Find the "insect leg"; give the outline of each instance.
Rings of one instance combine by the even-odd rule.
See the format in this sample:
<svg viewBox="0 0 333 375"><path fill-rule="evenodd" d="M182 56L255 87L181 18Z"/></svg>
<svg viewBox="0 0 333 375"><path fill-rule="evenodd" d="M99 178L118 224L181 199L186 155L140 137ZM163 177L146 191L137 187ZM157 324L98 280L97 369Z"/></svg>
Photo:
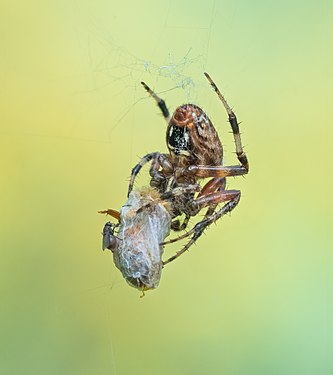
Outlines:
<svg viewBox="0 0 333 375"><path fill-rule="evenodd" d="M112 209L108 209L104 210L98 211L98 213L109 215L115 218L119 221L120 221L120 212Z"/></svg>

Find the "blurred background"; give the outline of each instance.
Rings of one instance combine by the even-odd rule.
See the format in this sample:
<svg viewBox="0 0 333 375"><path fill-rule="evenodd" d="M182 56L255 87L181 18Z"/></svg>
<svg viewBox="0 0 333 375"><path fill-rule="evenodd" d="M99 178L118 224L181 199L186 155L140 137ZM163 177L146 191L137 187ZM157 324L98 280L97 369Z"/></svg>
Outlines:
<svg viewBox="0 0 333 375"><path fill-rule="evenodd" d="M296 375L333 373L332 176L329 158L333 134L331 94L332 84L332 3L327 0L284 1L236 0L122 2L100 0L4 2L0 6L0 81L1 246L0 277L1 298L0 373L5 374L167 374ZM157 107L140 86L142 79L165 99L171 111L181 104L191 102L204 108L217 128L225 147L225 164L235 164L234 145L224 109L203 75L204 70L209 72L242 122L240 126L251 169L249 176L229 179L228 188L242 190L242 200L235 210L210 228L187 253L164 269L159 288L140 299L140 292L127 285L113 263L111 253L101 251L101 231L107 219L96 211L125 204L129 172L141 156L152 151L166 152L164 122ZM148 169L141 173L137 186L146 185ZM169 256L179 249L179 244L164 250Z"/></svg>

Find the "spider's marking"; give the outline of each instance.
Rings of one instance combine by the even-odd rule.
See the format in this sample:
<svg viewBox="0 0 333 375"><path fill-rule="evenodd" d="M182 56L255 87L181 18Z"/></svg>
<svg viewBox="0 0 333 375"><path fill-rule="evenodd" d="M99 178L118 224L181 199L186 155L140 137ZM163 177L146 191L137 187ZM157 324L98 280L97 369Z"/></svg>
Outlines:
<svg viewBox="0 0 333 375"><path fill-rule="evenodd" d="M171 126L169 132L169 139L172 135L173 131L173 126Z"/></svg>
<svg viewBox="0 0 333 375"><path fill-rule="evenodd" d="M184 129L183 134L184 140L184 144L187 145L189 144L189 135L187 130L185 126Z"/></svg>
<svg viewBox="0 0 333 375"><path fill-rule="evenodd" d="M168 147L175 152L176 155L187 155L189 154L190 144L190 136L186 127L187 126L181 127L175 125L170 128L169 132L168 143Z"/></svg>

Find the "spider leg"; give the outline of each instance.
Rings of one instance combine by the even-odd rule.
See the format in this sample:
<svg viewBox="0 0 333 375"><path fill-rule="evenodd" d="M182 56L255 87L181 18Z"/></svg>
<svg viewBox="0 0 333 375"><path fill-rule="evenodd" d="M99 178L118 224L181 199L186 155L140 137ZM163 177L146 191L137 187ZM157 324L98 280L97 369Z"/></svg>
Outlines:
<svg viewBox="0 0 333 375"><path fill-rule="evenodd" d="M159 154L154 160L151 165L149 173L151 177L150 186L156 189L161 192L166 191L168 182L168 176L173 174L173 166L170 160L169 155L165 154Z"/></svg>
<svg viewBox="0 0 333 375"><path fill-rule="evenodd" d="M216 221L220 218L227 213L232 211L236 207L239 202L240 198L240 190L236 196L228 202L220 209L216 212L211 215L198 223L185 235L180 237L184 238L192 235L190 241L178 252L173 256L169 258L165 261L163 261L163 266L171 262L187 251L192 244L198 239L207 227L212 223ZM170 243L170 241L167 242Z"/></svg>
<svg viewBox="0 0 333 375"><path fill-rule="evenodd" d="M199 193L197 198L210 194L217 191L225 191L226 183L226 178L214 178L209 181L204 186ZM181 226L179 220L173 221L171 227L174 231L178 231L185 230L190 219L191 215L187 214ZM214 213L216 208L218 204L214 204L210 203L207 211L203 219L205 219ZM163 245L179 241L180 240L189 236L190 234L185 233L185 234L176 238L166 241L161 245Z"/></svg>
<svg viewBox="0 0 333 375"><path fill-rule="evenodd" d="M203 208L209 206L209 208L203 220L195 225L191 230L186 233L182 235L164 242L160 245L164 245L176 242L183 239L188 237L194 233L196 226L203 222L204 222L216 214L215 209L218 204L224 202L228 202L222 208L228 205L231 201L237 200L237 205L240 198L240 190L222 190L216 192L205 195L193 200L188 203L191 214L190 216L194 216Z"/></svg>
<svg viewBox="0 0 333 375"><path fill-rule="evenodd" d="M248 171L245 167L237 165L235 166L217 166L195 165L191 165L188 167L188 171L194 176L198 178L218 177L220 178L234 176L240 176L248 173Z"/></svg>
<svg viewBox="0 0 333 375"><path fill-rule="evenodd" d="M220 191L225 190L226 183L226 179L224 178L213 178L203 187L198 195L198 198L209 193L210 191L214 192L215 190ZM181 231L185 230L187 226L191 216L187 213L182 224L180 224L180 220L174 220L171 225L172 230L177 231ZM205 218L213 214L216 208L217 204L209 206L209 207L205 215Z"/></svg>
<svg viewBox="0 0 333 375"><path fill-rule="evenodd" d="M188 224L190 217L187 213L184 219L182 224L180 224L180 220L178 219L174 220L171 224L171 229L175 231L181 231L185 230Z"/></svg>
<svg viewBox="0 0 333 375"><path fill-rule="evenodd" d="M208 73L204 72L205 75L214 90L223 104L227 112L229 118L229 122L231 126L233 133L235 143L236 147L236 153L239 161L244 169L248 172L249 170L249 165L246 154L243 149L239 129L239 127L236 116L228 104L226 100Z"/></svg>
<svg viewBox="0 0 333 375"><path fill-rule="evenodd" d="M198 197L215 191L221 191L225 190L226 184L226 178L214 178L209 181L206 184L202 189L199 194ZM206 218L214 213L217 206L218 205L210 205L205 215L205 219Z"/></svg>
<svg viewBox="0 0 333 375"><path fill-rule="evenodd" d="M144 156L139 162L132 170L130 179L128 191L128 195L127 195L128 197L133 188L135 179L138 174L143 166L147 163L151 161L153 159L157 159L160 154L161 153L155 152L151 153L150 153Z"/></svg>
<svg viewBox="0 0 333 375"><path fill-rule="evenodd" d="M145 89L156 102L168 124L170 120L170 116L169 111L164 100L162 99L152 90L143 82L141 82L142 85Z"/></svg>
<svg viewBox="0 0 333 375"><path fill-rule="evenodd" d="M213 178L207 182L201 190L199 194L198 193L198 198L204 195L217 191L225 190L226 184L226 178Z"/></svg>

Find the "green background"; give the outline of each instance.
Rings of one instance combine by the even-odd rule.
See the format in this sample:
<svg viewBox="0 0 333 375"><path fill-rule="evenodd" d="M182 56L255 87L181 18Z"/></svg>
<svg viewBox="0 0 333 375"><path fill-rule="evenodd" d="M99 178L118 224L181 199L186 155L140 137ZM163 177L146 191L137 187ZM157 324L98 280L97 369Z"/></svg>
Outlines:
<svg viewBox="0 0 333 375"><path fill-rule="evenodd" d="M332 229L332 173L331 169L332 127L332 2L327 0L307 1L136 1L5 1L0 4L0 165L1 171L0 254L1 321L0 374L158 374L295 375L333 374ZM151 151L165 151L165 124L155 104L142 89L139 82L144 80L165 98L171 111L184 102L194 102L205 109L213 121L225 146L225 164L235 164L234 146L225 111L203 76L203 70L210 73L242 122L241 129L251 168L249 176L229 179L228 188L242 190L242 200L234 212L210 228L187 253L164 269L160 286L140 300L140 293L127 285L113 264L111 254L101 251L101 231L106 218L97 214L97 210L120 207L125 202L128 177L138 158ZM146 185L148 172L144 170L137 185ZM166 248L166 255L172 255L180 246Z"/></svg>

